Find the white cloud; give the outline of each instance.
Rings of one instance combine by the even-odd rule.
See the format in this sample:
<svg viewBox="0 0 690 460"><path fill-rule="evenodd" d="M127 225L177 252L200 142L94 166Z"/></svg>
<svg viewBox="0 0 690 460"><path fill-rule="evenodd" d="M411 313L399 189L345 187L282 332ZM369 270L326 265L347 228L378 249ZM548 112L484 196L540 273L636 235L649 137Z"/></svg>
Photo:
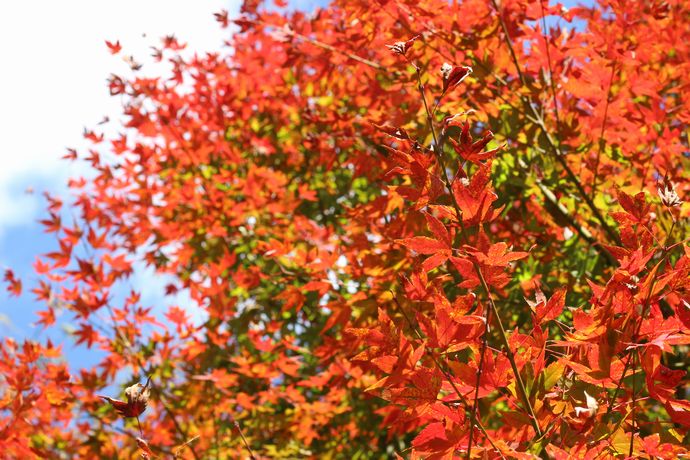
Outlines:
<svg viewBox="0 0 690 460"><path fill-rule="evenodd" d="M119 99L109 96L106 80L111 73L127 74L127 66L119 56L110 56L104 40L121 41L124 55L131 55L144 64L143 72L152 67L150 62L151 46L159 46L161 36L173 34L192 51L202 52L219 50L230 32L220 28L212 14L223 9L237 11L240 0L193 2L182 0L121 0L114 3L88 0L0 2L0 57L2 64L0 71L0 237L9 226L32 225L44 208L39 193L29 194L24 192L29 186L37 192L44 190L63 192L66 178L79 172L68 162L60 160L68 147L81 147L85 145L81 136L84 127L93 127L106 115L117 121L119 110Z"/></svg>

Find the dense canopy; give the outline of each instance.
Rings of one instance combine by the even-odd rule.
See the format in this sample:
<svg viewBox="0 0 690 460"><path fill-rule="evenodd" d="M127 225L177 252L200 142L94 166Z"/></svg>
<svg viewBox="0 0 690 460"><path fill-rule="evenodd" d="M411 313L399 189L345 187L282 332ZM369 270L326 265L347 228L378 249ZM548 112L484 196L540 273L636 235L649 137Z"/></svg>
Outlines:
<svg viewBox="0 0 690 460"><path fill-rule="evenodd" d="M49 197L44 225L56 238L56 249L35 263L40 281L27 287L44 305L38 320L44 328L55 328L58 313L74 325L73 344L103 350L102 363L91 369L64 360L62 349L43 339L0 344L0 456L7 458L391 458L679 458L690 443L690 248L688 240L690 173L690 3L680 0L635 2L616 0L569 8L544 0L341 0L308 14L247 0L236 18L219 11L216 22L233 33L224 52L184 57L183 37L166 37L156 56L171 63L171 74L152 76L132 62L132 75L110 76L109 92L122 101L124 124L107 136L96 128L85 133L93 147L67 153L68 160L89 164L89 174L71 179L72 197ZM185 291L204 312L201 318L184 305L165 308L141 304L139 291L121 298L132 272L146 265L172 280L163 296ZM21 282L7 271L8 286L18 295ZM118 388L111 384L125 374L129 383Z"/></svg>

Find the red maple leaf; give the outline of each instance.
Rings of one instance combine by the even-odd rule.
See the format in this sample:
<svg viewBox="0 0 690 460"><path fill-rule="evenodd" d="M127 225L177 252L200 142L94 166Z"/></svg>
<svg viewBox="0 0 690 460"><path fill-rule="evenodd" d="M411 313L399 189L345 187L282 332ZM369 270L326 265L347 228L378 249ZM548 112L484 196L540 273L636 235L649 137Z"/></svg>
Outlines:
<svg viewBox="0 0 690 460"><path fill-rule="evenodd" d="M448 230L442 222L430 214L425 213L425 217L429 228L436 238L432 238L423 236L417 236L401 240L400 242L407 247L420 254L432 256L423 261L422 268L427 272L437 267L446 261L452 254L452 245L451 236Z"/></svg>
<svg viewBox="0 0 690 460"><path fill-rule="evenodd" d="M21 295L22 289L22 284L21 280L16 277L14 273L11 269L5 269L4 276L4 281L8 283L7 289L10 294L17 297Z"/></svg>
<svg viewBox="0 0 690 460"><path fill-rule="evenodd" d="M105 42L107 46L109 49L110 53L114 55L120 52L122 48L121 44L120 44L119 40L115 42L114 43L106 40Z"/></svg>

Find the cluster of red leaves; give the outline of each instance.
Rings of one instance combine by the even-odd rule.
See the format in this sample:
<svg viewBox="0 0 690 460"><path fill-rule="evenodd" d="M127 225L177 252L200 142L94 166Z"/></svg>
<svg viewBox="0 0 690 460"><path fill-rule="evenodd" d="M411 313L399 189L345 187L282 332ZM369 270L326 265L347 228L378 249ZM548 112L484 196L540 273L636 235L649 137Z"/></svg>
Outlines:
<svg viewBox="0 0 690 460"><path fill-rule="evenodd" d="M21 279L17 278L13 271L10 269L6 269L4 273L3 279L7 284L7 291L13 296L20 296L22 292L22 283Z"/></svg>
<svg viewBox="0 0 690 460"><path fill-rule="evenodd" d="M96 131L84 132L94 148L66 156L91 165L91 179L73 178L72 222L63 221L62 202L50 196L45 229L57 236L59 249L35 263L41 279L32 291L47 305L38 323L53 327L59 310L69 312L77 344L106 351L100 366L69 375L52 345L3 343L0 447L12 457L105 457L135 453L211 458L263 457L414 458L676 458L689 452L690 248L687 241L690 161L687 144L690 72L690 5L681 1L628 2L613 0L571 9L544 1L347 0L309 14L276 12L255 1L244 1L239 19L218 12L219 25L238 27L227 55L181 57L182 44L170 36L155 53L172 64L171 78L145 77L135 64L131 76L111 76L109 91L122 99L126 122L121 134L108 139ZM142 305L140 293L117 297L136 265L146 264L171 280L165 295L184 291L207 315L197 320L180 304L163 311ZM130 387L127 401L110 400L114 411L97 396L121 371L150 376L157 383L138 437L130 419L118 430L115 413L131 418L143 412L140 387Z"/></svg>

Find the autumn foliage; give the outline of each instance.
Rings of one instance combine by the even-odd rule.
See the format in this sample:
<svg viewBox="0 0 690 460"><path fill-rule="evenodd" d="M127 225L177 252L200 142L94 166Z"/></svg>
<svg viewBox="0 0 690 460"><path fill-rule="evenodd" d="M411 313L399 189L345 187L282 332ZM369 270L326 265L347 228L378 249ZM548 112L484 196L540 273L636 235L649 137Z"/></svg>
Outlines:
<svg viewBox="0 0 690 460"><path fill-rule="evenodd" d="M124 124L111 136L87 130L93 148L67 154L71 161L86 162L92 173L71 180L72 198L49 198L44 227L56 237L56 250L36 262L37 281L23 285L45 304L37 321L45 328L56 327L58 312L74 326L74 344L103 350L102 363L90 369L62 360L62 349L47 341L4 341L0 349L0 455L4 458L396 458L677 458L690 453L690 248L688 240L690 173L690 3L682 1L609 1L569 8L551 2L519 0L342 0L306 15L246 0L238 17L218 12L217 23L233 32L225 53L182 57L182 38L167 37L155 56L171 63L171 74L152 76L132 62L132 74L109 78L109 92L122 100ZM145 265L171 280L163 296L184 292L205 312L201 319L184 306L143 305L137 291L122 299L114 294L128 289L130 276ZM103 52L126 53L126 44L112 41ZM6 271L10 291L20 294L21 282Z"/></svg>

